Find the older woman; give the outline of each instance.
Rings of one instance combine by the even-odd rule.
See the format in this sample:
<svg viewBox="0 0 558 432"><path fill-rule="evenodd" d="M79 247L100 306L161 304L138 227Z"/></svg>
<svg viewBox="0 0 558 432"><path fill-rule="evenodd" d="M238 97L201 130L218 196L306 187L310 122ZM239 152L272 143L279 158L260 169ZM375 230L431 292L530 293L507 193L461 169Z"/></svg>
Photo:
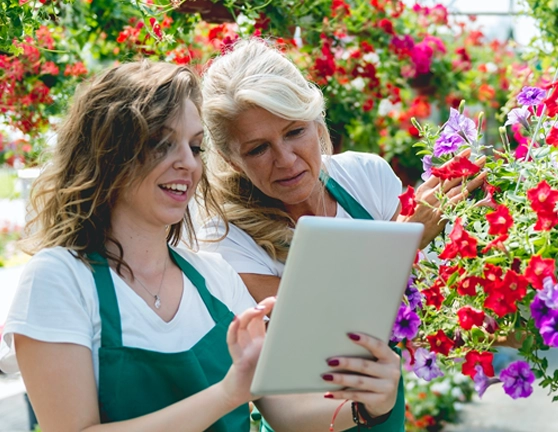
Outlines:
<svg viewBox="0 0 558 432"><path fill-rule="evenodd" d="M239 42L233 50L216 59L206 71L203 83L204 113L211 149L209 156L211 183L225 207L225 218L213 213L198 234L205 241L202 247L220 252L239 274L256 300L276 294L296 221L303 215L421 222L426 226L422 246L426 245L443 229L434 192L441 186L434 176L417 189L418 200L428 204L420 204L412 217L401 217L398 196L401 192L401 183L388 164L377 155L351 152L331 156L331 143L324 116L324 99L319 89L305 79L295 65L281 53L259 39ZM401 382L398 402L389 420L382 425L384 431L403 431L404 403ZM454 202L463 199L464 194L483 183L482 174L463 188L459 180L443 185ZM336 396L351 398L355 395L336 391ZM335 245L331 245L333 256Z"/></svg>

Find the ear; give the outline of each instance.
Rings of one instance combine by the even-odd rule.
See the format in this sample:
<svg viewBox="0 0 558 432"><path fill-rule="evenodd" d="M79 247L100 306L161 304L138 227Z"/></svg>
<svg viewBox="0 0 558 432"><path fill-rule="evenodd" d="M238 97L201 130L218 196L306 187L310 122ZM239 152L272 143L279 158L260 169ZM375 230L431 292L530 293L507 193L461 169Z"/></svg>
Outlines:
<svg viewBox="0 0 558 432"><path fill-rule="evenodd" d="M243 173L243 170L233 161L223 153L222 152L218 150L218 154L222 157L233 170L238 173Z"/></svg>

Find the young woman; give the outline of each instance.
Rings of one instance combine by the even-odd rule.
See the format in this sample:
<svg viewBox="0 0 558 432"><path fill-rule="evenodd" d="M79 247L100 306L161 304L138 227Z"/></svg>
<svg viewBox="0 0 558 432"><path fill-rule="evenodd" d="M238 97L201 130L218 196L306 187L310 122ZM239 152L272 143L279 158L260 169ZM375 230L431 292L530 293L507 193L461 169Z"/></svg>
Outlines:
<svg viewBox="0 0 558 432"><path fill-rule="evenodd" d="M176 248L182 234L195 241L187 205L199 183L207 184L200 154L203 150L203 129L200 117L201 92L197 78L186 68L168 64L137 62L114 67L81 86L63 126L59 129L53 159L38 178L31 198L35 213L28 244L34 256L26 266L4 330L0 354L0 368L9 373L20 370L42 431L187 431L248 432L250 385L265 333L264 316L270 312L275 300L269 297L256 306L236 272L217 255ZM379 368L344 357L335 358L347 370L363 374L359 399L382 415L394 406L397 372L395 356L363 333L355 343L366 347L381 363ZM296 408L302 403L300 397L265 398L257 402L278 430L314 431L327 429L337 402L318 397L309 413ZM337 418L336 430L348 429L353 423L348 414ZM215 203L207 191L204 202L210 207ZM346 386L354 385L354 375L346 375Z"/></svg>
<svg viewBox="0 0 558 432"><path fill-rule="evenodd" d="M225 207L225 219L214 213L198 233L201 238L211 242L202 244L204 248L220 252L242 277L253 297L257 300L276 294L296 221L303 215L421 222L426 226L422 246L426 246L443 228L436 206L435 190L441 186L434 176L417 189L417 201L426 201L429 205L420 204L412 217L401 217L398 196L401 192L401 183L387 163L377 155L351 152L331 156L331 143L324 116L325 109L323 96L319 89L305 79L293 63L280 52L270 47L263 40L240 41L232 50L214 61L204 75L203 86L205 123L210 134L209 141L213 151L209 155L211 183ZM404 429L404 402L401 382L398 402L389 420L381 426L386 431L399 431ZM464 190L458 180L444 185L454 202L464 198ZM484 179L480 175L466 186L465 192L481 185Z"/></svg>

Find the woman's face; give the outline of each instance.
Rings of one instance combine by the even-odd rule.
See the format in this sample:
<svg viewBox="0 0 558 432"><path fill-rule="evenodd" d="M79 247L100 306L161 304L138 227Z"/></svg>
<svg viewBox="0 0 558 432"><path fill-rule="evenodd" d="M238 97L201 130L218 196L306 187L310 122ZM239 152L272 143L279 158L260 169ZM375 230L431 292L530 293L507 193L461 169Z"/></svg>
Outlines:
<svg viewBox="0 0 558 432"><path fill-rule="evenodd" d="M238 170L242 171L258 189L268 196L281 201L288 206L301 204L308 200L317 185L321 166L320 132L316 122L298 121L287 120L272 114L264 109L255 107L242 112L231 128L232 133L230 163Z"/></svg>
<svg viewBox="0 0 558 432"><path fill-rule="evenodd" d="M171 225L180 221L184 216L188 202L193 195L202 174L203 164L200 156L203 137L203 126L197 108L191 101L187 100L183 113L176 118L167 122L162 133L167 142L163 147L166 152L157 164L141 181L137 187L123 193L118 200L115 207L122 211L126 212L126 217L134 219L139 218L151 224L159 226Z"/></svg>

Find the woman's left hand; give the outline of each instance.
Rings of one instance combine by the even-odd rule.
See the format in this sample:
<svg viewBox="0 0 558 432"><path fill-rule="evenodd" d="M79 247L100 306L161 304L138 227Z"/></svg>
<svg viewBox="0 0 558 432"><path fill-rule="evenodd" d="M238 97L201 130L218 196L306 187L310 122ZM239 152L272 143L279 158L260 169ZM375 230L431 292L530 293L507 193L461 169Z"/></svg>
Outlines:
<svg viewBox="0 0 558 432"><path fill-rule="evenodd" d="M327 396L337 399L346 399L363 403L369 414L375 417L383 415L393 409L397 398L398 384L401 376L400 367L400 357L384 342L362 333L352 333L348 336L357 344L367 349L376 360L351 357L333 357L327 360L332 370L321 377L327 381L342 386L343 390L330 392Z"/></svg>

